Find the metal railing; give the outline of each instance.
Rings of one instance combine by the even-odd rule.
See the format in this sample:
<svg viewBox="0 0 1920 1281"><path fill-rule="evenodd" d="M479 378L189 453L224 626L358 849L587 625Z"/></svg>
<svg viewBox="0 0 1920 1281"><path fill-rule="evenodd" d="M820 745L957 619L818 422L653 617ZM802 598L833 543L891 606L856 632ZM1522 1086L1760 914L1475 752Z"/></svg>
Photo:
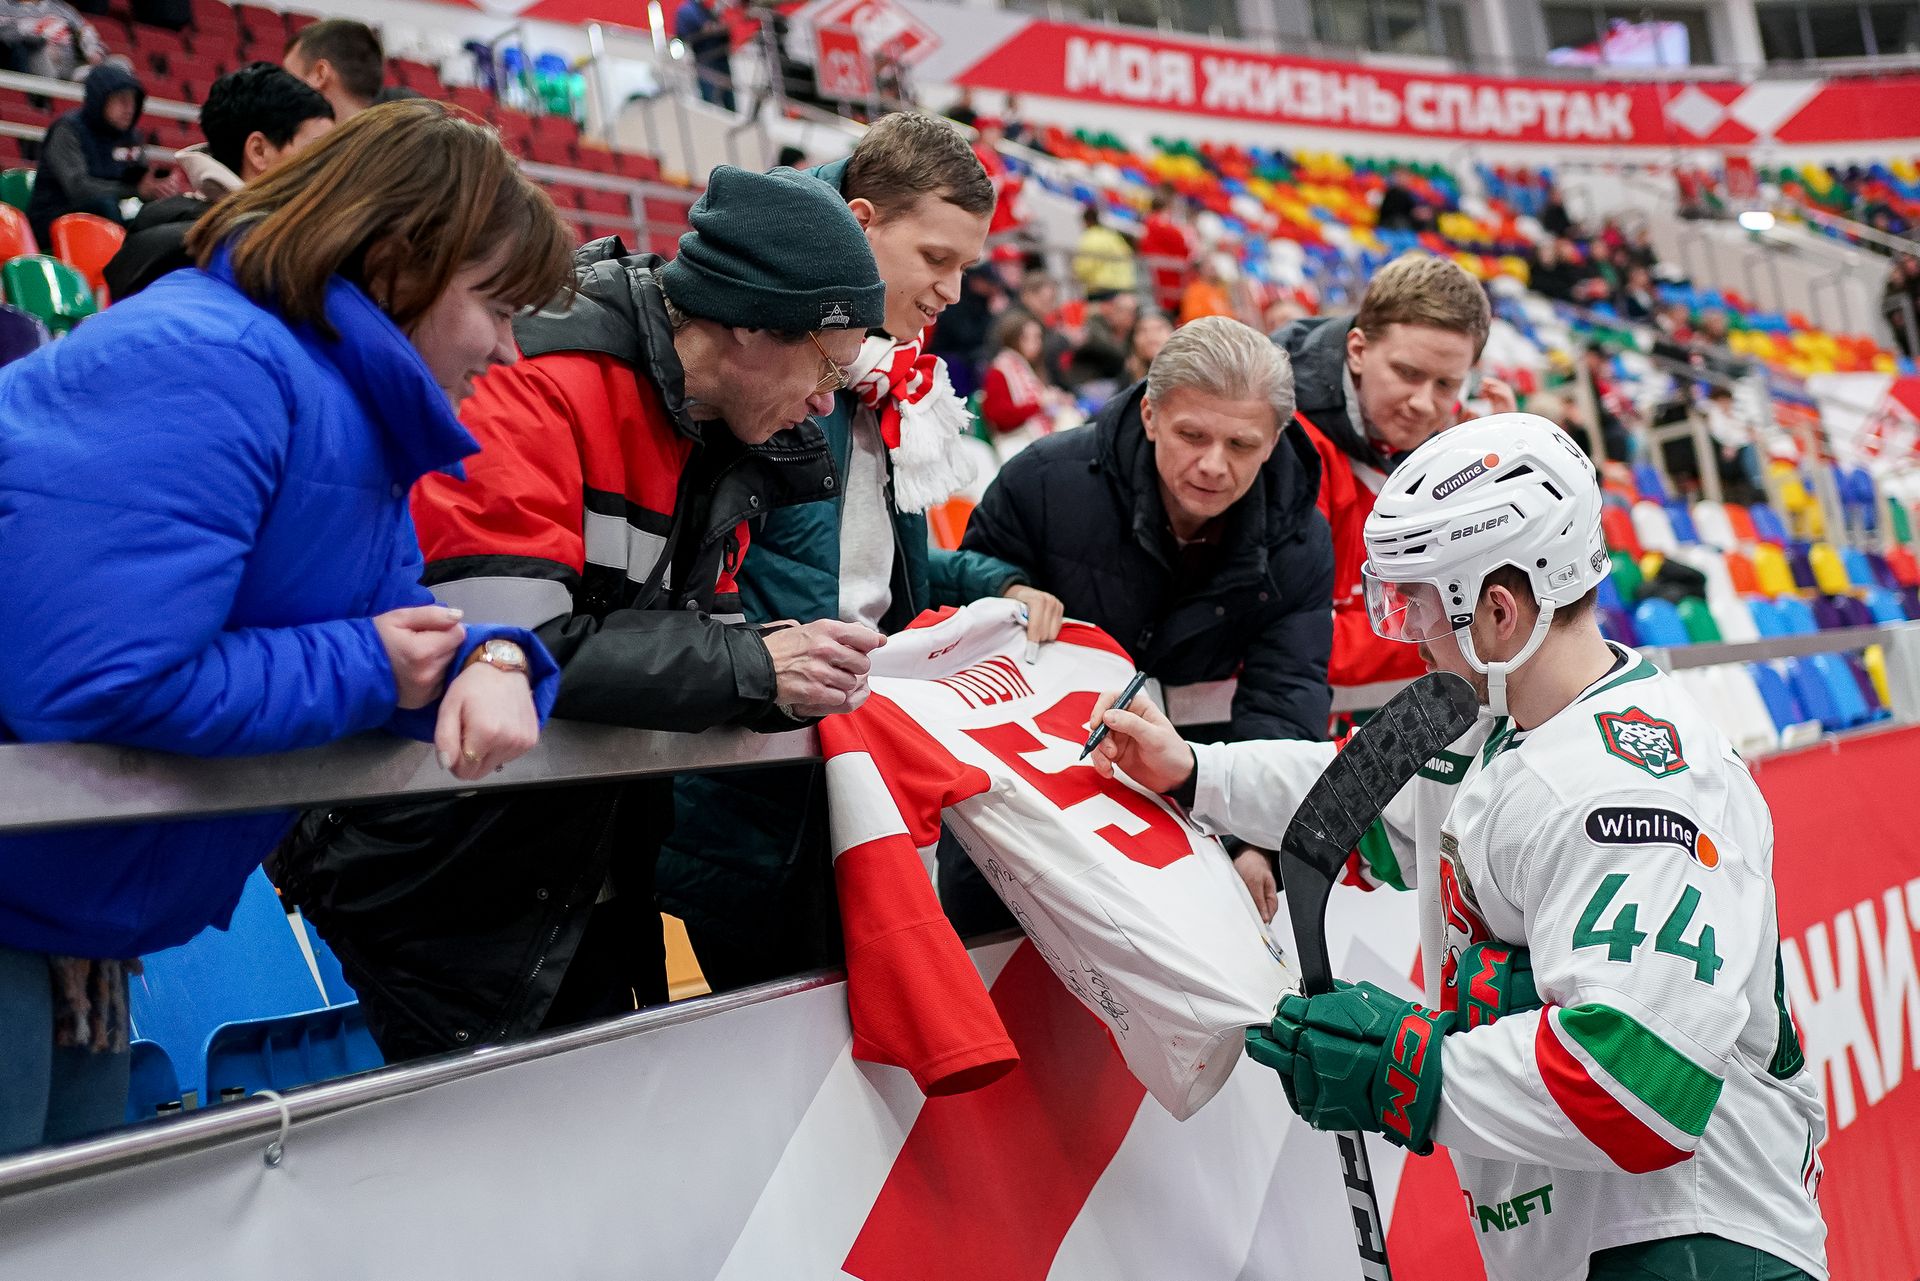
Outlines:
<svg viewBox="0 0 1920 1281"><path fill-rule="evenodd" d="M745 767L818 758L817 739L811 730L764 736L730 729L680 735L555 721L532 753L478 784L458 782L437 767L429 746L371 735L301 752L244 759L198 760L96 745L44 744L0 746L0 833L35 831L86 823L174 818L286 807ZM259 1096L119 1129L94 1138L0 1159L0 1198L249 1139L265 1139L320 1118L535 1060L618 1041L822 987L843 977L838 970L822 970L715 996L701 997L510 1043L478 1047L295 1089L279 1100ZM1642 651L1668 670L1884 646L1897 726L1920 722L1920 623L1846 629L1739 644L1709 644ZM1233 681L1167 688L1162 701L1177 724L1217 723L1228 718ZM1376 706L1400 685L1391 683L1335 692L1339 711Z"/></svg>

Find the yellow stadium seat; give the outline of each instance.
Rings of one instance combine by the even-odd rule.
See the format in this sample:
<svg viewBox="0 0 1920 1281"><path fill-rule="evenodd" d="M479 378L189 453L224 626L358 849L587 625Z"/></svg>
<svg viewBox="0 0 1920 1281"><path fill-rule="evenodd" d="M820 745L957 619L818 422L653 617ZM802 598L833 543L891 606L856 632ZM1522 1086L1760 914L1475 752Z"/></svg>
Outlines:
<svg viewBox="0 0 1920 1281"><path fill-rule="evenodd" d="M1849 592L1853 587L1838 553L1830 543L1817 542L1809 549L1809 561L1819 591L1825 594L1834 595Z"/></svg>
<svg viewBox="0 0 1920 1281"><path fill-rule="evenodd" d="M1884 649L1879 645L1867 646L1863 654L1863 662L1873 686L1882 706L1891 708L1892 702L1889 690Z"/></svg>
<svg viewBox="0 0 1920 1281"><path fill-rule="evenodd" d="M1642 554L1639 563L1641 574L1643 580L1651 580L1658 574L1659 570L1664 563L1665 557L1662 553L1650 551Z"/></svg>
<svg viewBox="0 0 1920 1281"><path fill-rule="evenodd" d="M1762 593L1770 598L1793 594L1796 590L1790 566L1782 549L1770 543L1759 543L1754 546L1751 557L1757 582Z"/></svg>

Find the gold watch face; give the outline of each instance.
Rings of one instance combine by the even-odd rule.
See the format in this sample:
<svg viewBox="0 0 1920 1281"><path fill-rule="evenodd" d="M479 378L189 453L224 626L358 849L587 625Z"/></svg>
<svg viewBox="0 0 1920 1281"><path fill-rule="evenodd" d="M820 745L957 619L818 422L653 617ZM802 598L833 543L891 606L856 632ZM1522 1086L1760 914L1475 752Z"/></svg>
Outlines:
<svg viewBox="0 0 1920 1281"><path fill-rule="evenodd" d="M527 663L523 652L519 646L510 641L497 639L489 641L484 645L482 653L483 661L502 670L515 671L523 671L527 669Z"/></svg>

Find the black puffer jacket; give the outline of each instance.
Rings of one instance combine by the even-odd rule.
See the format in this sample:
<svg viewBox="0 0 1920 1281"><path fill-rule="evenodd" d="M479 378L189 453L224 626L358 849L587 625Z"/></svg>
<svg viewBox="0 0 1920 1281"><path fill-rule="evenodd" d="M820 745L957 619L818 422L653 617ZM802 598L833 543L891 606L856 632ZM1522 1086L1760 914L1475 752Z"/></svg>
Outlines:
<svg viewBox="0 0 1920 1281"><path fill-rule="evenodd" d="M1088 427L1043 438L1004 466L970 519L962 547L1003 558L1026 571L1034 585L1062 598L1068 616L1096 623L1126 647L1145 671L1171 685L1239 677L1230 730L1232 738L1322 738L1326 732L1330 697L1325 675L1331 637L1332 556L1328 526L1315 507L1320 465L1312 448L1291 425L1245 497L1227 512L1220 569L1206 582L1178 582L1176 550L1159 492L1153 450L1139 418L1144 381L1115 396Z"/></svg>
<svg viewBox="0 0 1920 1281"><path fill-rule="evenodd" d="M639 921L653 918L653 859L672 818L671 779L308 812L276 854L270 869L287 900L301 907L338 955L389 1060L524 1035L541 1027L608 879ZM809 422L749 449L721 422L696 423L686 417L681 370L649 256L622 257L617 242L594 242L578 252L581 293L567 313L544 312L515 326L527 354L591 350L612 356L660 389L671 424L623 423L612 431L678 431L698 441L684 466L665 544L679 549L667 587L589 565L583 575L524 557L476 556L428 564L429 584L468 570L495 579L563 579L574 607L534 629L563 668L559 716L650 728L695 731L731 723L769 730L796 726L776 709L772 665L748 629L714 619L716 578L734 530L749 513L817 497L833 479L832 463L821 431Z"/></svg>

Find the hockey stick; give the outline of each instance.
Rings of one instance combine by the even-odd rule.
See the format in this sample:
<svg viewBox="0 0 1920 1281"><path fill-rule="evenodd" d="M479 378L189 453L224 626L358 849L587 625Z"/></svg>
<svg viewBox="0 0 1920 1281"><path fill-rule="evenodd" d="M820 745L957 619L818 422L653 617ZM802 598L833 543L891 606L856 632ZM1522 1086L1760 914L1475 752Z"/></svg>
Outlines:
<svg viewBox="0 0 1920 1281"><path fill-rule="evenodd" d="M1421 677L1391 699L1353 735L1308 791L1285 834L1279 853L1281 877L1293 926L1304 993L1309 996L1333 991L1334 981L1325 934L1324 914L1330 891L1352 851L1392 799L1428 760L1471 728L1478 713L1478 699L1470 684L1456 675L1435 672ZM1362 1274L1369 1281L1391 1281L1385 1230L1361 1133L1334 1132L1353 1216Z"/></svg>

